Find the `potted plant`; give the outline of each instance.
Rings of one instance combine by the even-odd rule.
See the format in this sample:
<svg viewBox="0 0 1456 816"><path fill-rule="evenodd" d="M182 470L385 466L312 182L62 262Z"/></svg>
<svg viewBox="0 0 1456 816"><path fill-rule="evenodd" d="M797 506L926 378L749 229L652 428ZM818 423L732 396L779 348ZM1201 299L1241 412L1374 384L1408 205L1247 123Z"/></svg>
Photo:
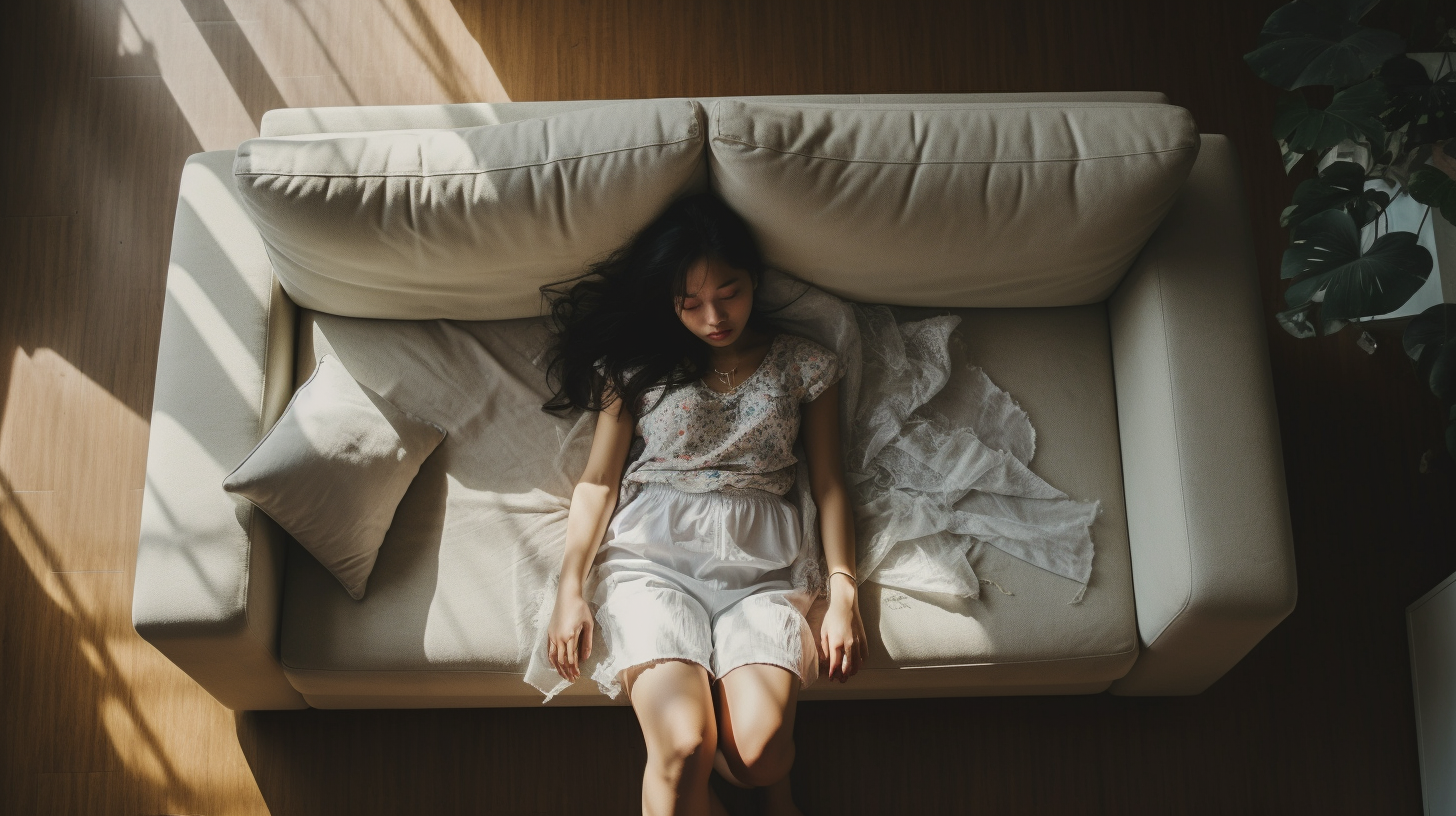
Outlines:
<svg viewBox="0 0 1456 816"><path fill-rule="evenodd" d="M1431 275L1435 259L1417 240L1427 218L1440 218L1456 226L1456 27L1456 22L1432 15L1429 1L1410 9L1412 39L1432 41L1428 52L1407 54L1407 40L1390 31L1360 26L1360 21L1380 0L1295 0L1275 10L1266 21L1256 48L1243 59L1261 78L1287 91L1277 104L1273 131L1288 174L1308 155L1316 162L1317 175L1300 183L1279 222L1292 233L1281 263L1281 278L1290 281L1277 322L1291 335L1302 338L1332 335L1353 321L1389 314L1407 303ZM1456 458L1456 305L1439 303L1409 322L1402 346L1449 413L1445 448ZM1404 196L1425 207L1415 231L1391 229L1387 209ZM1330 88L1333 96L1324 108L1312 104L1304 89ZM1456 257L1443 259L1447 275L1456 275Z"/></svg>

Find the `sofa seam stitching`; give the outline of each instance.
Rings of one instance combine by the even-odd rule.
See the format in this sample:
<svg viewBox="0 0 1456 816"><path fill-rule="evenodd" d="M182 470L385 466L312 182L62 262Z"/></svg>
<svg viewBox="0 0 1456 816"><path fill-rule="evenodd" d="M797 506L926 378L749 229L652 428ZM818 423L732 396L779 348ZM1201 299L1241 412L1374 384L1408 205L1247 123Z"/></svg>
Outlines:
<svg viewBox="0 0 1456 816"><path fill-rule="evenodd" d="M272 314L274 307L274 280L270 264L267 301L263 317L264 351L257 397L257 431L263 435L242 462L247 461L271 432L263 433L265 417L269 365L269 358L273 351ZM242 591L241 604L243 611L244 632L249 630L252 616L251 606L249 602L254 577L252 573L252 554L255 544L257 506L249 500L245 538L247 544L244 556L243 573L246 579Z"/></svg>
<svg viewBox="0 0 1456 816"><path fill-rule="evenodd" d="M1193 145L1156 150L1127 153L1054 159L975 160L896 161L837 157L797 151L780 149L751 142L739 137L720 134L714 136L713 140L786 155L851 164L864 164L894 166L953 165L982 165L1064 163L1142 156L1149 156L1196 149Z"/></svg>
<svg viewBox="0 0 1456 816"><path fill-rule="evenodd" d="M922 104L930 105L965 106L958 111L952 111L948 108L938 109L926 109L919 103L889 103L859 102L860 105L879 105L883 107L856 110L853 112L900 111L921 111L932 113L944 110L952 112L1023 110L1104 110L1114 107L1145 108L1176 108L1188 111L1183 106L1157 102L1130 102L1108 101L1099 103L1061 104L1052 99L1044 103L997 103L993 101L981 102L927 102ZM746 106L753 105L800 109L845 110L840 103L828 102L806 102L802 103L749 100L738 98L718 99L715 104L726 102ZM978 105L1006 105L1001 107L982 109L971 107Z"/></svg>
<svg viewBox="0 0 1456 816"><path fill-rule="evenodd" d="M861 667L861 671L898 671L986 666L1008 666L1093 660L1126 656L1140 652L1136 641L1132 648L1123 651L1073 657L993 662L950 664L935 664L923 666L885 667ZM491 670L428 668L420 669L348 669L304 668L291 664L280 658L280 662L286 669L297 672L307 672L337 674L350 674L370 672L413 673L440 673L483 674L524 676L524 671L497 671Z"/></svg>
<svg viewBox="0 0 1456 816"><path fill-rule="evenodd" d="M1177 390L1174 386L1175 375L1168 333L1166 329L1168 318L1165 299L1163 293L1163 273L1159 269L1155 276L1159 315L1162 319L1165 357L1165 366L1168 376L1172 422L1173 426L1175 463L1178 470L1178 485L1184 525L1184 541L1188 567L1188 586L1181 606L1146 644L1151 649L1156 643L1183 615L1191 604L1193 592L1193 567L1191 533L1186 496L1181 439L1179 428L1177 405Z"/></svg>
<svg viewBox="0 0 1456 816"><path fill-rule="evenodd" d="M238 177L277 176L296 178L431 178L480 175L488 173L525 169L656 147L667 147L702 139L699 133L692 133L680 139L637 145L508 166L462 171L431 173L296 173L283 170L258 170L233 173Z"/></svg>

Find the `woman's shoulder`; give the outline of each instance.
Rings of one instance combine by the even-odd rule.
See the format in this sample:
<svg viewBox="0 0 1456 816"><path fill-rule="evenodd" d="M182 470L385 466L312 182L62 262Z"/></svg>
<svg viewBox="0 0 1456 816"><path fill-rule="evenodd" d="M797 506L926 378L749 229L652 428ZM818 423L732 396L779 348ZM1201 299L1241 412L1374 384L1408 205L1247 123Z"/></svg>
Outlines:
<svg viewBox="0 0 1456 816"><path fill-rule="evenodd" d="M813 340L787 332L781 332L773 338L779 343L781 355L789 362L817 362L821 360L837 361L837 356L833 351Z"/></svg>

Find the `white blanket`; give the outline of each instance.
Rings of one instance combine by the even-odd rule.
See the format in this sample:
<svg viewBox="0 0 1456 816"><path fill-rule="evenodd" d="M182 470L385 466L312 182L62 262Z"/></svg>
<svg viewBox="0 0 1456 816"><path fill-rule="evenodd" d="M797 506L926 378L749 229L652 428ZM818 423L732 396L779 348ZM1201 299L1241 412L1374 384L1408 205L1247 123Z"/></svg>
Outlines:
<svg viewBox="0 0 1456 816"><path fill-rule="evenodd" d="M961 318L949 315L898 324L889 307L852 304L784 275L768 273L760 295L780 327L834 349L847 368L840 389L846 475L856 510L857 563L860 579L913 591L979 598L980 584L968 557L977 543L988 545L1085 586L1090 578L1093 549L1090 527L1099 510L1098 503L1074 501L1028 469L1035 450L1035 433L1025 412L972 363L954 331ZM800 455L799 476L787 498L799 506L804 525L803 546L793 569L795 583L818 594L825 584L816 513L807 486L807 469ZM552 697L569 686L551 670L545 654L545 632L554 596L554 581L538 596L533 650L525 680ZM599 648L583 675L603 656Z"/></svg>

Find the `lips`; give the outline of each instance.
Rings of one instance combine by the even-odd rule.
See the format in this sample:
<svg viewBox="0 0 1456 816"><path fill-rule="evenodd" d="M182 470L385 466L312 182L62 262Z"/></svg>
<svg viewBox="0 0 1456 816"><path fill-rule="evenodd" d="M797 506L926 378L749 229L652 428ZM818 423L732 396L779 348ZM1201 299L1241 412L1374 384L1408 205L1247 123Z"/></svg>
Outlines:
<svg viewBox="0 0 1456 816"><path fill-rule="evenodd" d="M731 330L717 332L708 334L706 338L713 340L718 340L725 339L732 334Z"/></svg>

